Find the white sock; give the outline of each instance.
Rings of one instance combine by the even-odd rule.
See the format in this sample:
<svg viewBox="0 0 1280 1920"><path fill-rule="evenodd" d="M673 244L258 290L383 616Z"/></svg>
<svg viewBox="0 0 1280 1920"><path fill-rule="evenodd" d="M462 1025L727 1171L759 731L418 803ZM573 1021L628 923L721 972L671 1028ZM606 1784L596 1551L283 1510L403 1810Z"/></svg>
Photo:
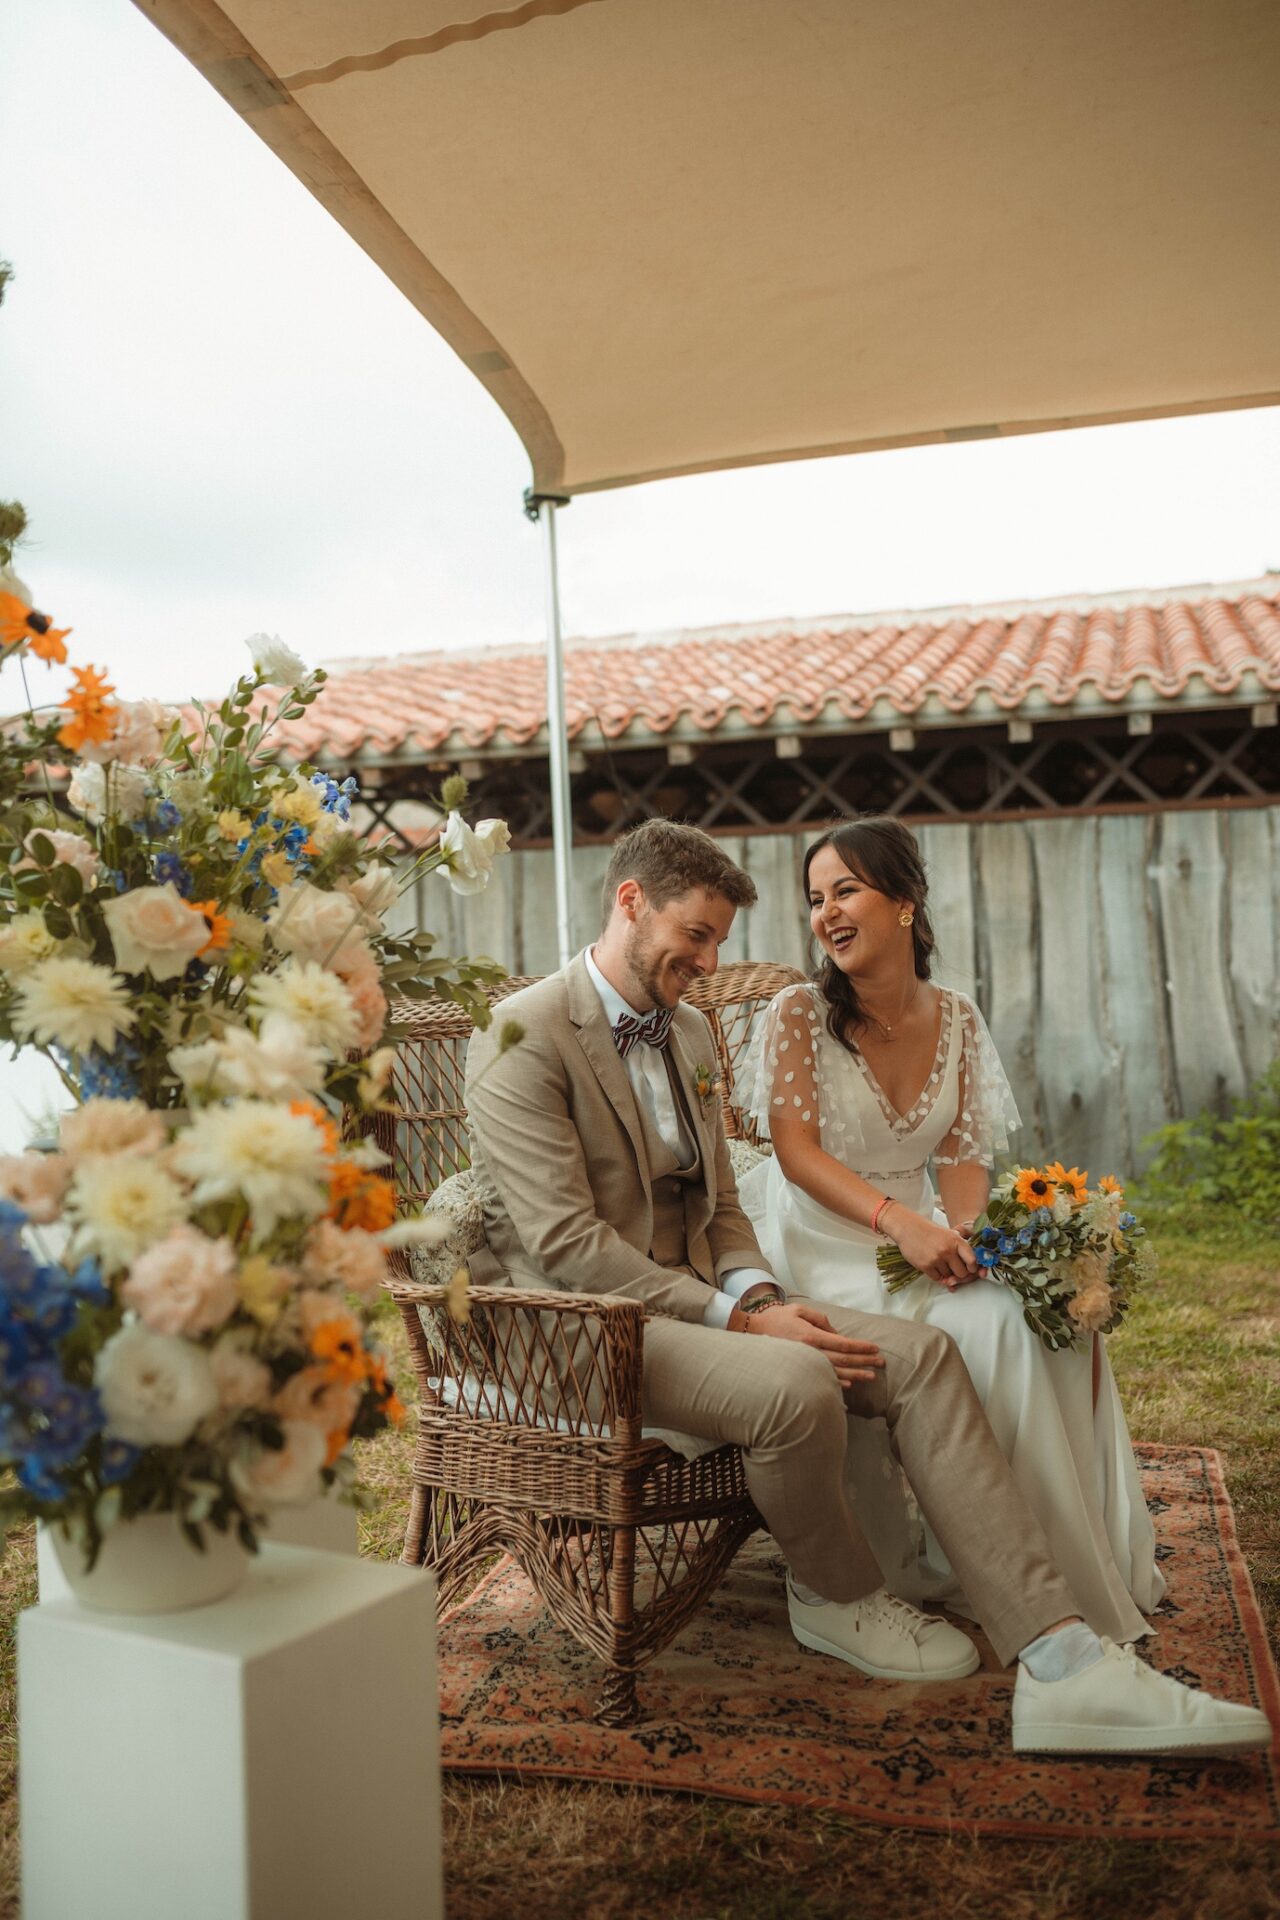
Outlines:
<svg viewBox="0 0 1280 1920"><path fill-rule="evenodd" d="M815 1591L802 1585L789 1574L787 1578L790 1591L797 1601L806 1606L823 1606L830 1603L826 1598Z"/></svg>
<svg viewBox="0 0 1280 1920"><path fill-rule="evenodd" d="M1104 1650L1098 1637L1081 1621L1039 1636L1022 1649L1018 1657L1033 1678L1042 1683L1059 1681L1084 1672L1104 1657Z"/></svg>

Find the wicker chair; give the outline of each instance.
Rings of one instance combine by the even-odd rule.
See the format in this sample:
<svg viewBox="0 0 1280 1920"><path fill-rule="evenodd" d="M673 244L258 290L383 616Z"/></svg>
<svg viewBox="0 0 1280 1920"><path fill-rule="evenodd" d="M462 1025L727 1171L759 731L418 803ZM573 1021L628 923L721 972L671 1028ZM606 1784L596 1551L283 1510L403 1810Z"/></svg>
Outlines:
<svg viewBox="0 0 1280 1920"><path fill-rule="evenodd" d="M465 1593L482 1559L500 1550L513 1553L555 1618L605 1664L598 1719L624 1725L637 1718L636 1672L673 1638L715 1588L741 1544L761 1523L747 1492L739 1449L727 1445L688 1459L640 1431L644 1309L626 1298L484 1287L471 1289L465 1326L448 1315L443 1286L420 1284L406 1255L397 1253L391 1290L405 1321L420 1392L418 1437L403 1563L434 1569L443 1605ZM444 1214L451 1236L434 1258L437 1275L464 1259L480 1235L478 1203L467 1191L468 1146L462 1085L470 1021L456 1006L422 1003L396 1009L412 1033L401 1048L389 1094L396 1109L381 1117L376 1132L409 1203L430 1202ZM710 1019L719 1066L729 1140L757 1145L733 1101L733 1074L760 1010L781 987L801 976L787 966L729 963L687 995ZM494 996L498 1000L528 982L510 979Z"/></svg>

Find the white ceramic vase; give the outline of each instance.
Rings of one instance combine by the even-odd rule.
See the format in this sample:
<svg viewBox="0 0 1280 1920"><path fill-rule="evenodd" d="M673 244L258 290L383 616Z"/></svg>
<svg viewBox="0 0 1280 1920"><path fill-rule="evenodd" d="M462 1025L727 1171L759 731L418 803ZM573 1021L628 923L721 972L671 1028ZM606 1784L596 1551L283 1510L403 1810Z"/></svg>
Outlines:
<svg viewBox="0 0 1280 1920"><path fill-rule="evenodd" d="M49 1531L62 1572L78 1604L89 1609L103 1612L141 1614L177 1612L212 1603L235 1591L246 1575L249 1557L235 1535L204 1526L205 1552L197 1551L184 1535L176 1513L143 1514L119 1521L106 1532L94 1568L87 1572L82 1548L55 1524Z"/></svg>

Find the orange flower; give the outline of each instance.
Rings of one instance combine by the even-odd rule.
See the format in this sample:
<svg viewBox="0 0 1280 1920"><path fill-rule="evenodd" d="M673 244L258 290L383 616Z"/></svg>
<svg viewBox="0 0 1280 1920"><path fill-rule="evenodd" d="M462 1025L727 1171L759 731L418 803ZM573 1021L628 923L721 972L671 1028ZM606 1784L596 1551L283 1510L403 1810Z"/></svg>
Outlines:
<svg viewBox="0 0 1280 1920"><path fill-rule="evenodd" d="M339 1141L337 1124L329 1114L315 1102L298 1100L290 1103L290 1111L297 1115L309 1118L322 1134L326 1152L331 1155L337 1152Z"/></svg>
<svg viewBox="0 0 1280 1920"><path fill-rule="evenodd" d="M344 1230L358 1227L378 1233L394 1223L396 1209L396 1193L392 1183L375 1175L351 1160L337 1160L331 1170L329 1216Z"/></svg>
<svg viewBox="0 0 1280 1920"><path fill-rule="evenodd" d="M231 940L232 923L229 917L220 912L217 901L188 902L190 908L203 916L209 931L209 936L205 944L197 952L202 955L212 950L221 950L227 948Z"/></svg>
<svg viewBox="0 0 1280 1920"><path fill-rule="evenodd" d="M1124 1189L1121 1183L1112 1175L1105 1175L1100 1178L1099 1187L1102 1192L1113 1194L1119 1197L1123 1197Z"/></svg>
<svg viewBox="0 0 1280 1920"><path fill-rule="evenodd" d="M54 629L48 616L37 611L12 593L0 592L0 647L7 649L27 643L31 652L50 663L65 664L67 653L63 641L71 629Z"/></svg>
<svg viewBox="0 0 1280 1920"><path fill-rule="evenodd" d="M315 1360L327 1368L331 1379L357 1385L363 1384L368 1372L368 1357L363 1346L359 1325L351 1315L340 1312L316 1325L311 1334L310 1350Z"/></svg>
<svg viewBox="0 0 1280 1920"><path fill-rule="evenodd" d="M1015 1184L1015 1197L1020 1204L1033 1211L1042 1207L1051 1207L1056 1196L1056 1186L1046 1173L1033 1168L1019 1169Z"/></svg>
<svg viewBox="0 0 1280 1920"><path fill-rule="evenodd" d="M62 703L63 708L71 712L72 718L59 730L58 741L72 751L77 751L87 742L101 744L109 740L114 732L117 710L105 696L116 691L94 667L73 669L76 686Z"/></svg>
<svg viewBox="0 0 1280 1920"><path fill-rule="evenodd" d="M1068 1190L1074 1205L1081 1205L1088 1199L1087 1172L1083 1173L1077 1168L1065 1169L1060 1161L1046 1166L1045 1173L1059 1188Z"/></svg>
<svg viewBox="0 0 1280 1920"><path fill-rule="evenodd" d="M367 1356L369 1384L379 1402L378 1411L394 1425L401 1426L407 1418L407 1412L388 1375L385 1362L380 1355L372 1354Z"/></svg>

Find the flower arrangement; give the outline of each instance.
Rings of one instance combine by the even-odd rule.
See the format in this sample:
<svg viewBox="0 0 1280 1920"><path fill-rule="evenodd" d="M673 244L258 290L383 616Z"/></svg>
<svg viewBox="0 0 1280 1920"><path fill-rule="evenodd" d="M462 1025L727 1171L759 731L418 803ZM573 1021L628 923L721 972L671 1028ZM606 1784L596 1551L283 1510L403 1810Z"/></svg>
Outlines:
<svg viewBox="0 0 1280 1920"><path fill-rule="evenodd" d="M1155 1262L1142 1225L1124 1206L1124 1189L1113 1176L1105 1176L1090 1190L1087 1174L1056 1162L1044 1168L1015 1167L993 1188L987 1208L976 1220L970 1239L981 1276L1009 1287L1022 1298L1025 1322L1054 1351L1113 1330L1121 1323L1135 1289L1152 1274ZM921 1277L895 1246L877 1250L877 1264L890 1294L902 1290Z"/></svg>
<svg viewBox="0 0 1280 1920"><path fill-rule="evenodd" d="M279 762L269 740L276 721L301 716L325 681L276 640L250 641L253 666L218 707L193 706L194 722L152 700L121 702L102 671L81 666L59 707L28 710L0 729L0 1039L48 1056L74 1101L52 1141L0 1160L0 1461L14 1481L0 1496L0 1534L28 1517L60 1521L94 1559L106 1527L135 1513L175 1511L196 1546L204 1526L237 1531L248 1548L270 1507L355 1483L349 1443L404 1417L368 1316L392 1247L431 1237L431 1222L403 1221L366 1124L384 1098L398 1036L387 997L449 996L488 1025L484 984L504 977L495 961L438 956L431 933L392 934L385 917L417 873L437 870L462 892L481 888L510 838L502 821L464 821L465 782L444 783L445 828L406 875L351 824L356 782ZM10 571L0 569L0 660L64 662L66 640Z"/></svg>

